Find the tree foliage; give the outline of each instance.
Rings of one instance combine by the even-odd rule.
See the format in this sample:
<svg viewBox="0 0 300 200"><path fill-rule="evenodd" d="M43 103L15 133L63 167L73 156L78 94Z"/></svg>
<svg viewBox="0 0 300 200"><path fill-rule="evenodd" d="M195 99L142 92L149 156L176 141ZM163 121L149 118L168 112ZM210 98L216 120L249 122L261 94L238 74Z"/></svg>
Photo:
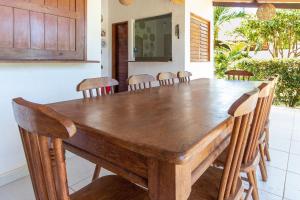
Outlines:
<svg viewBox="0 0 300 200"><path fill-rule="evenodd" d="M253 72L255 75L254 80L264 80L268 77L273 76L277 74L280 75L279 83L278 83L276 91L276 104L284 104L290 107L300 106L300 59L288 58L290 59L272 59L268 60L246 59L242 59L234 64L231 68L245 70Z"/></svg>
<svg viewBox="0 0 300 200"><path fill-rule="evenodd" d="M254 16L249 16L245 17L241 24L241 26L234 31L244 38L250 44L248 45L256 46L256 51L260 51L264 45L268 45L268 50L273 58L295 58L300 57L300 10L278 10L275 17L271 20L263 21L264 20L259 20Z"/></svg>
<svg viewBox="0 0 300 200"><path fill-rule="evenodd" d="M223 78L225 75L225 73L230 66L234 66L236 62L244 58L249 58L249 55L246 49L248 45L245 43L241 42L237 43L226 42L222 43L219 43L218 47L215 48L215 63L216 67L215 68L215 73L218 79L219 78Z"/></svg>
<svg viewBox="0 0 300 200"><path fill-rule="evenodd" d="M215 7L214 10L214 33L215 45L219 35L220 29L220 27L225 23L237 18L240 18L245 16L245 13L241 11L239 12L237 12L230 8L226 7Z"/></svg>

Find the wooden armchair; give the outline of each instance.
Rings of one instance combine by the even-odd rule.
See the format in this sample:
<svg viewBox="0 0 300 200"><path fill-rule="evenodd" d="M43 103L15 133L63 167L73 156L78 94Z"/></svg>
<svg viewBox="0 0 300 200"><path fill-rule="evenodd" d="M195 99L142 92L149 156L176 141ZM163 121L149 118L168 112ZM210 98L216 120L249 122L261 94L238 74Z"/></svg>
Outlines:
<svg viewBox="0 0 300 200"><path fill-rule="evenodd" d="M184 82L190 82L190 78L192 75L192 73L187 71L179 71L177 74L177 76L179 80L179 82L183 83Z"/></svg>
<svg viewBox="0 0 300 200"><path fill-rule="evenodd" d="M82 92L84 98L91 98L97 96L101 96L110 94L114 94L114 87L118 85L119 84L117 80L107 77L99 77L101 78L96 78L86 79L82 81L82 82L78 84L77 89L78 92Z"/></svg>
<svg viewBox="0 0 300 200"><path fill-rule="evenodd" d="M248 200L252 195L253 200L259 200L258 187L256 177L256 171L259 165L263 180L267 180L266 164L264 160L261 156L263 149L262 145L259 142L260 135L264 127L265 122L266 118L266 114L270 93L271 83L263 83L258 87L259 91L260 89L257 103L255 109L252 123L250 128L249 126L250 132L247 138L246 143L245 154L243 157L241 166L240 173L246 173L247 177L245 181L249 182L249 188L246 192L247 194L245 199ZM221 166L224 164L228 153L228 150L227 150L221 154L216 163L216 165Z"/></svg>
<svg viewBox="0 0 300 200"><path fill-rule="evenodd" d="M83 93L83 98L92 98L96 96L102 96L107 95L114 94L114 87L118 85L119 84L117 80L107 77L99 77L101 78L96 78L86 79L79 83L77 87L77 91ZM92 180L94 180L98 178L100 174L101 168L101 166L97 164L95 168L94 174Z"/></svg>
<svg viewBox="0 0 300 200"><path fill-rule="evenodd" d="M108 176L99 178L80 190L70 195L69 193L63 142L63 140L68 139L76 134L76 128L73 122L46 106L33 103L26 101L21 98L13 99L13 108L16 121L18 124L28 165L36 199L43 200L141 200L145 192L144 190L118 176Z"/></svg>
<svg viewBox="0 0 300 200"><path fill-rule="evenodd" d="M162 72L157 75L157 79L159 82L160 86L170 85L174 85L175 83L175 79L177 79L177 77L174 73L168 72Z"/></svg>
<svg viewBox="0 0 300 200"><path fill-rule="evenodd" d="M249 79L255 75L251 72L242 70L228 70L230 71L226 71L225 73L227 76L229 81L230 80L251 80Z"/></svg>
<svg viewBox="0 0 300 200"><path fill-rule="evenodd" d="M128 82L130 89L130 91L142 90L143 89L148 88L146 87L151 88L152 86L152 82L156 81L154 77L150 75L146 74L142 74L140 75L134 75L129 77Z"/></svg>

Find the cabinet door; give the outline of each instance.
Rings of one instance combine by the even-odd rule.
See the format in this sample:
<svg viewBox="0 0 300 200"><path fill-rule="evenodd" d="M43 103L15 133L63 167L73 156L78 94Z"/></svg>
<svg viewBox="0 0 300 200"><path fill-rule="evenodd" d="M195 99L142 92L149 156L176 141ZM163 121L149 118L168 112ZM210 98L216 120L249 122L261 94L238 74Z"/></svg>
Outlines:
<svg viewBox="0 0 300 200"><path fill-rule="evenodd" d="M85 60L85 12L86 0L0 0L0 59L4 60L31 59L50 60Z"/></svg>

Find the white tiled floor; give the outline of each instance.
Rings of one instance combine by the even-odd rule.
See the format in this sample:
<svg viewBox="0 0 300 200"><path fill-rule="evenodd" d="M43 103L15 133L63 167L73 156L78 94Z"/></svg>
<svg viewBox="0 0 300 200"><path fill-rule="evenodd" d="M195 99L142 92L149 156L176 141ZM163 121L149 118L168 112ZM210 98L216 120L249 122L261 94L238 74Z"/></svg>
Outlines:
<svg viewBox="0 0 300 200"><path fill-rule="evenodd" d="M270 150L272 161L267 163L269 179L267 182L262 182L259 170L257 173L259 183L260 195L261 200L300 200L300 110L284 108L282 107L273 107L271 115L271 137L270 142L271 150ZM81 188L90 182L94 168L93 164L85 160L71 154L68 154L67 165L68 179L71 193ZM0 187L0 200L34 200L34 195L29 176L2 187ZM103 176L109 174L107 170L102 170L101 175Z"/></svg>

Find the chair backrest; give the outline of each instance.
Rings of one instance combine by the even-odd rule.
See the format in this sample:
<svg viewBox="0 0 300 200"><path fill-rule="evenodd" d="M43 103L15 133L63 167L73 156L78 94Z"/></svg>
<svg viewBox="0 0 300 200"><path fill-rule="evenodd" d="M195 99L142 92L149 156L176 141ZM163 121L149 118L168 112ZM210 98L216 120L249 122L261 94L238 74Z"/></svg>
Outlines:
<svg viewBox="0 0 300 200"><path fill-rule="evenodd" d="M257 88L260 90L259 95L258 101L255 110L253 120L250 131L249 136L247 140L247 143L245 153L243 160L244 165L253 161L253 159L257 158L258 149L259 141L260 134L261 134L263 129L266 122L267 117L268 103L270 99L271 89L271 83L263 83Z"/></svg>
<svg viewBox="0 0 300 200"><path fill-rule="evenodd" d="M101 96L114 93L114 86L116 86L119 84L118 81L109 77L98 77L100 78L96 78L86 79L79 83L77 87L77 91L82 92L84 98L92 98L95 96ZM95 93L94 91L95 89Z"/></svg>
<svg viewBox="0 0 300 200"><path fill-rule="evenodd" d="M222 176L220 188L219 193L218 200L222 200L231 198L236 192L238 188L238 182L240 175L240 169L242 161L244 154L246 143L250 129L250 125L252 121L254 112L258 98L258 90L256 89L252 91L245 94L238 99L231 107L228 112L233 118L234 122L233 128L229 145L227 157Z"/></svg>
<svg viewBox="0 0 300 200"><path fill-rule="evenodd" d="M276 89L277 84L279 80L279 75L275 75L275 76L270 78L269 81L271 82L271 86L270 99L268 102L267 120L269 119L271 108L274 100Z"/></svg>
<svg viewBox="0 0 300 200"><path fill-rule="evenodd" d="M69 195L66 171L65 158L62 140L72 137L76 132L76 128L73 122L46 106L32 103L24 100L21 98L13 99L13 109L16 121L18 124L29 169L30 174L36 198L40 200L44 199L55 200L69 200Z"/></svg>
<svg viewBox="0 0 300 200"><path fill-rule="evenodd" d="M141 90L141 89L150 88L152 87L152 82L155 81L156 81L154 77L150 75L146 74L143 74L139 75L133 75L128 78L128 82L130 89L130 91Z"/></svg>
<svg viewBox="0 0 300 200"><path fill-rule="evenodd" d="M177 78L176 74L175 74L171 72L162 72L157 75L157 79L159 82L160 86L168 85L172 85L175 84L175 79Z"/></svg>
<svg viewBox="0 0 300 200"><path fill-rule="evenodd" d="M251 72L242 70L228 70L230 71L226 71L225 73L227 76L229 81L230 80L251 80L249 79L255 75Z"/></svg>
<svg viewBox="0 0 300 200"><path fill-rule="evenodd" d="M177 76L179 80L179 82L190 82L190 78L192 75L192 73L187 71L179 71L177 74Z"/></svg>

